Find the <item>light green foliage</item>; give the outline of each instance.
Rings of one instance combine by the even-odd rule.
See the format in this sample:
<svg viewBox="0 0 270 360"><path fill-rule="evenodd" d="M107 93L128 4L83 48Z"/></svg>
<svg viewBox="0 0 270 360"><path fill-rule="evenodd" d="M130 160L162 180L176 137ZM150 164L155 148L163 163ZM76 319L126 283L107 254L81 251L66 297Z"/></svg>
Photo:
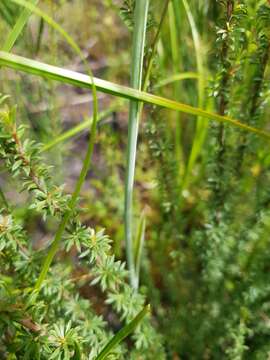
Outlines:
<svg viewBox="0 0 270 360"><path fill-rule="evenodd" d="M38 348L49 354L46 358L53 359L67 359L78 356L79 352L83 354L81 358L90 353L92 359L109 339L110 333L106 334L105 330L98 330L99 326L104 327L103 322L97 323L97 329L92 328L91 332L101 332L102 337L96 335L89 339L89 333L84 328L84 338L80 336L81 331L87 323L91 324L91 313L80 308L81 299L74 294L74 284L71 278L71 268L57 262L51 267L49 276L42 286L40 299L29 290L34 284L37 278L39 270L39 262L46 249L36 253L30 248L23 230L15 221L12 215L3 210L1 217L1 247L3 276L2 280L3 296L3 301L11 304L21 298L22 303L12 317L17 317L20 325L19 330L1 345L3 353L12 351L16 354L25 354L31 352L32 359L38 358ZM97 232L81 224L78 217L78 209L74 209L72 217L69 221L63 243L63 247L68 251L75 245L79 253L80 263L91 271L91 284L100 286L102 292L106 293L106 303L110 304L120 316L122 321L129 322L137 315L144 305L144 297L132 290L126 282L127 274L124 263L117 261L111 253L111 240L101 231ZM5 107L1 112L0 143L1 156L7 168L13 176L20 179L20 188L31 195L31 208L45 219L49 216L54 216L60 218L69 206L69 197L62 194L63 188L53 184L51 176L47 166L43 165L39 153L39 147L33 142L23 141L23 127L16 127L15 116L16 112ZM155 336L148 319L135 330L134 338L136 349L147 353L156 343ZM37 349L32 350L31 345L23 347L24 341L32 342L28 337L32 338L31 326L41 328L36 335ZM67 312L71 302L78 302L78 318L74 309ZM8 330L9 323L4 315L2 326L4 333ZM6 290L7 281L11 281L15 294ZM11 279L8 275L15 269L17 276ZM17 343L15 349L11 350L12 343ZM43 330L49 335L44 338ZM61 313L68 315L62 319ZM19 297L14 298L17 291ZM10 318L10 326L14 326ZM34 356L31 351L37 351ZM92 342L97 345L93 348ZM40 301L43 305L40 309ZM29 313L25 312L29 307Z"/></svg>

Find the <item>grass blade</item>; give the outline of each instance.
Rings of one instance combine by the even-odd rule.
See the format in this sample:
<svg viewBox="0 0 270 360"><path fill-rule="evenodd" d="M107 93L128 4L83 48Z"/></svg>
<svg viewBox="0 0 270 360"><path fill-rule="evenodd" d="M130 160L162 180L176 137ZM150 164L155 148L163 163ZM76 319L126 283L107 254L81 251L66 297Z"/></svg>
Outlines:
<svg viewBox="0 0 270 360"><path fill-rule="evenodd" d="M187 0L182 0L186 14L187 15L191 30L195 52L196 58L198 76L198 107L202 108L204 106L205 90L205 77L204 58L204 54L202 50L201 40L193 15L191 11L190 6ZM203 145L207 132L208 124L203 121L203 119L199 116L197 119L196 129L191 151L188 161L182 185L183 189L187 187L190 177L192 170Z"/></svg>
<svg viewBox="0 0 270 360"><path fill-rule="evenodd" d="M13 10L15 9L10 9L9 5L6 1L2 2L4 1L0 2L0 15L6 22L10 27L14 26L15 19L16 17L14 12Z"/></svg>
<svg viewBox="0 0 270 360"><path fill-rule="evenodd" d="M199 76L200 75L194 72L184 72L182 73L174 74L174 75L167 77L164 79L158 82L154 87L154 89L158 89L178 81L184 80L188 80L193 79L198 80Z"/></svg>
<svg viewBox="0 0 270 360"><path fill-rule="evenodd" d="M179 33L180 29L177 28L177 22L174 9L172 1L170 2L168 7L170 36L171 48L172 64L174 73L178 73L181 67L181 55L179 49L180 49L179 40ZM175 157L179 170L180 176L182 176L184 172L184 160L182 144L182 125L181 118L179 114L173 114L173 119L175 123L174 140ZM179 82L175 82L173 87L174 97L177 98L181 92L181 85Z"/></svg>
<svg viewBox="0 0 270 360"><path fill-rule="evenodd" d="M123 341L126 337L130 335L142 320L150 311L150 306L148 305L128 324L121 329L109 342L99 354L96 358L95 360L102 360L106 359L109 354L111 353L115 346L116 346Z"/></svg>
<svg viewBox="0 0 270 360"><path fill-rule="evenodd" d="M156 52L162 28L166 17L168 6L170 0L166 0L163 9L161 17L151 48L150 55L147 61L147 65L144 80L142 86L142 91L146 91L148 86ZM145 217L144 214L140 221L139 228L137 231L137 237L135 242L135 246L131 247L134 252L134 259L135 275L136 287L140 286L139 285L140 266L142 249L143 247L145 232ZM137 118L140 119L143 109L143 102L139 103Z"/></svg>
<svg viewBox="0 0 270 360"><path fill-rule="evenodd" d="M5 51L10 52L13 47L16 41L22 32L26 24L32 13L32 11L28 9L24 9L18 19L16 23L6 40L3 47L3 51ZM35 6L38 2L38 0L32 0L32 2Z"/></svg>
<svg viewBox="0 0 270 360"><path fill-rule="evenodd" d="M44 145L41 150L43 152L47 151L54 147L60 143L66 141L75 136L84 130L89 129L92 124L93 120L93 117L91 117L74 127L66 131L55 138L51 141ZM109 108L109 109L99 113L97 120L98 122L106 118L110 115L115 111L119 110L120 104L118 103L113 105Z"/></svg>
<svg viewBox="0 0 270 360"><path fill-rule="evenodd" d="M59 82L72 85L83 88L92 88L93 82L95 85L97 90L119 97L136 100L158 106L168 109L181 112L188 114L202 117L202 118L222 123L226 123L255 134L264 138L270 140L270 133L265 131L248 125L230 117L221 115L195 107L162 97L158 96L142 91L137 90L126 86L116 84L102 79L94 78L84 74L61 68L12 54L0 51L0 66L4 66L46 78L59 81Z"/></svg>
<svg viewBox="0 0 270 360"><path fill-rule="evenodd" d="M128 137L127 163L126 168L125 195L125 207L124 211L125 233L125 238L127 262L129 271L130 283L134 288L138 288L138 280L136 276L134 260L133 229L133 194L136 159L137 143L140 115L141 114L138 101L131 100L130 105L129 114ZM149 6L149 0L137 0L135 4L135 21L133 33L133 46L132 55L131 78L131 86L135 89L141 90L142 86L143 61L148 12Z"/></svg>
<svg viewBox="0 0 270 360"><path fill-rule="evenodd" d="M137 278L139 283L140 270L141 264L142 253L145 239L146 219L144 212L143 212L141 217L140 220L137 236L135 244L135 269Z"/></svg>
<svg viewBox="0 0 270 360"><path fill-rule="evenodd" d="M161 33L162 27L164 23L166 16L168 7L170 0L165 0L165 1L159 24L151 47L150 55L148 59L147 60L148 64L145 72L145 76L142 89L143 91L147 91L148 86L152 69L153 67L155 56L157 48ZM144 104L141 104L141 111L142 109L142 105Z"/></svg>

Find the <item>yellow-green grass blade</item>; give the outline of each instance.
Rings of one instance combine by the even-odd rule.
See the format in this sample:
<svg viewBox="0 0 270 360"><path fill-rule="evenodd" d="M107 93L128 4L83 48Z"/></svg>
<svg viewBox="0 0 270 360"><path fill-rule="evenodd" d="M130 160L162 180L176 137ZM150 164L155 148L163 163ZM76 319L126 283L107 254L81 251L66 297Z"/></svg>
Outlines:
<svg viewBox="0 0 270 360"><path fill-rule="evenodd" d="M189 80L193 79L198 80L199 78L199 74L194 72L185 72L181 73L178 73L170 76L160 81L155 85L153 87L154 89L158 89L179 81L185 80Z"/></svg>
<svg viewBox="0 0 270 360"><path fill-rule="evenodd" d="M182 0L184 7L190 26L192 34L197 66L198 78L198 107L204 107L205 89L205 74L206 72L204 64L204 54L202 50L202 46L200 36L193 16L188 0ZM184 177L182 184L181 184L183 188L187 187L188 185L192 170L197 159L197 158L201 152L202 147L207 134L208 127L201 117L198 117L197 121L195 134L194 138Z"/></svg>
<svg viewBox="0 0 270 360"><path fill-rule="evenodd" d="M159 106L168 109L181 112L188 114L202 117L206 119L223 123L226 123L258 135L266 139L270 139L270 133L265 131L245 124L237 120L227 116L222 116L218 114L185 104L172 100L145 92L130 88L126 86L116 84L102 79L91 77L87 75L69 70L50 65L23 57L1 51L0 52L0 66L5 66L17 70L58 81L62 83L73 85L78 87L91 89L94 81L97 90L119 97L136 100L153 105Z"/></svg>

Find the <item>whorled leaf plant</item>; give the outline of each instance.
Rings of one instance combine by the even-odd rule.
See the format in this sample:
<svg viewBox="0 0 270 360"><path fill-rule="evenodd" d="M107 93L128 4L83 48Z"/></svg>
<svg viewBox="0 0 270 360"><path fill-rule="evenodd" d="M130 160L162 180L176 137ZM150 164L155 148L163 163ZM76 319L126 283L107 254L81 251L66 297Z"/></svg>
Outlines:
<svg viewBox="0 0 270 360"><path fill-rule="evenodd" d="M92 89L94 101L93 119L90 123L91 127L91 132L87 152L79 178L75 187L75 189L68 203L68 205L65 209L58 229L51 247L43 265L42 270L34 288L38 293L48 273L50 266L59 247L60 241L62 238L71 216L74 211L80 191L88 171L91 161L95 139L98 111L96 88L93 80L92 83ZM27 17L24 13L24 22L20 29L22 29L26 22L29 16L31 11L39 15L51 26L64 36L67 41L80 57L84 64L85 62L82 53L76 44L70 36L56 23L48 16L37 8L24 1L16 1L16 3L26 7L27 11ZM118 334L112 340L101 354L108 352L111 348L124 339L138 324L145 315L147 311L144 309L139 315ZM21 159L22 154L19 154L19 159L15 162L16 168L12 166L13 171L17 170L19 166L24 164L24 161L29 162L26 158ZM35 184L34 187L38 186L37 191L42 193L42 189L39 189L41 185L37 183L36 176L32 175L32 171L30 168L30 174ZM11 49L19 33L15 27L15 37L13 37L13 44L9 44ZM16 137L14 141L21 150L21 146L18 145L19 138ZM92 78L92 73L90 68L89 73L90 78Z"/></svg>
<svg viewBox="0 0 270 360"><path fill-rule="evenodd" d="M142 319L142 314L147 315L145 310L137 319L136 316L142 309L144 302L144 296L133 289L126 283L127 273L124 263L117 261L111 251L111 240L105 235L103 230L97 232L93 229L81 224L79 217L80 210L77 205L73 210L72 216L69 220L61 244L61 249L69 253L71 248L77 248L78 261L84 269L89 269L86 279L91 280L90 285L98 286L105 297L105 302L111 306L114 310L128 326L120 334L120 341L126 333L134 330L135 351L144 351L150 350L159 338L150 323L150 317L146 317L139 327L135 328ZM31 193L31 202L29 208L46 219L51 215L58 220L64 216L69 206L69 195L64 194L62 186L57 186L54 182L47 165L43 164L40 154L40 145L24 137L24 127L16 125L16 110L5 107L0 111L0 152L6 168L13 177L20 179L19 190ZM46 247L34 253L29 243L29 253L28 252L26 236L20 241L22 235L16 235L18 228L12 219L13 214L0 217L1 232L0 241L0 247L4 252L12 250L14 254L14 263L9 264L4 255L3 263L7 262L6 267L18 270L15 279L15 290L17 285L26 295L38 276L40 258L46 251ZM55 275L57 267L67 267L67 263L61 262L54 262L41 286L39 293L30 292L30 298L34 298L36 306L39 298L47 304L48 311L54 313L60 305L55 304L55 300L49 297L52 278L61 286L62 278ZM88 341L97 342L96 348L101 350L104 337L94 333ZM63 289L64 294L58 293L59 301L64 301L69 291L68 284L72 280L68 280ZM46 320L42 317L37 319L41 326L45 326ZM22 277L21 271L28 273L31 272L31 276ZM77 318L73 313L75 325L81 317ZM87 320L81 322L83 326L87 326ZM158 352L162 352L161 343ZM28 297L19 301L27 301ZM19 311L19 317L24 315ZM18 261L18 257L24 260ZM97 353L91 351L91 355ZM134 316L136 319L133 323Z"/></svg>
<svg viewBox="0 0 270 360"><path fill-rule="evenodd" d="M95 140L98 112L98 104L96 87L93 80L92 90L93 96L93 120L91 124L89 141L87 150L81 171L69 203L69 206L60 223L53 242L43 264L40 275L35 286L35 291L39 291L44 280L48 272L53 259L57 252L62 237L69 219L71 216L79 196L83 184L90 167ZM82 53L78 45L67 33L64 29L49 16L30 2L22 0L10 0L14 3L25 8L25 14L22 23L23 25L20 29L21 31L30 13L34 13L40 17L60 34L61 34L74 51L79 56L86 68L89 74L89 77L93 79L92 71L86 62Z"/></svg>

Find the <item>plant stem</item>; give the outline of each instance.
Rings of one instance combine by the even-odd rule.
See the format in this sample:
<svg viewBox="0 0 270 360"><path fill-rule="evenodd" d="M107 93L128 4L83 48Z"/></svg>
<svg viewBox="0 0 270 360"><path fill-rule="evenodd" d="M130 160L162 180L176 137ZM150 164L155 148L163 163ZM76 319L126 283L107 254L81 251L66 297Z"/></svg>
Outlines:
<svg viewBox="0 0 270 360"><path fill-rule="evenodd" d="M226 0L226 26L228 33L226 38L223 42L220 54L220 60L223 70L220 85L220 93L219 100L218 111L221 116L225 116L228 106L229 102L229 98L228 93L230 85L230 80L231 64L229 60L230 40L229 27L231 22L234 9L234 0ZM216 156L217 178L217 182L215 190L216 208L216 214L215 221L219 224L219 217L220 211L223 207L226 195L227 189L227 185L224 181L224 175L226 156L225 131L224 125L222 122L217 129L217 149Z"/></svg>
<svg viewBox="0 0 270 360"><path fill-rule="evenodd" d="M202 49L200 36L192 13L189 4L186 0L182 0L189 23L191 29L194 47L196 57L196 61L198 76L198 107L202 108L204 105L204 95L205 79L204 56ZM191 174L193 168L199 154L200 154L207 131L208 124L204 122L202 118L198 117L197 119L195 135L194 138L191 151L182 185L182 189L188 187Z"/></svg>
<svg viewBox="0 0 270 360"><path fill-rule="evenodd" d="M227 90L228 84L230 77L230 70L226 64L228 55L229 47L229 41L228 36L223 45L221 51L221 61L225 70L221 82L220 98L219 105L219 113L222 117L225 115L228 103ZM225 148L225 143L224 124L220 124L218 132L218 142L219 146L217 163L218 162L220 174L222 178L224 162ZM228 25L230 23L234 8L234 0L227 0L226 20Z"/></svg>
<svg viewBox="0 0 270 360"><path fill-rule="evenodd" d="M95 140L96 134L96 130L97 118L98 117L94 116L91 128L90 138L89 140L87 152L84 160L82 169L79 178L77 182L69 204L69 209L64 215L56 233L54 240L51 246L47 256L42 267L42 269L38 279L35 285L34 290L39 291L42 284L47 274L52 261L57 251L63 234L67 224L71 216L75 206L80 193L80 191L90 167Z"/></svg>
<svg viewBox="0 0 270 360"><path fill-rule="evenodd" d="M260 106L261 94L264 85L267 66L269 61L270 53L270 42L267 38L267 44L264 44L263 48L258 50L256 56L259 60L258 63L258 67L255 75L250 85L249 92L250 96L247 97L247 102L243 102L243 112L249 107L247 120L247 124L252 125L256 125L256 115ZM242 167L245 156L245 152L247 147L247 137L245 133L240 139L237 152L238 154L236 165L236 171L239 177L241 175ZM265 42L265 39L262 41Z"/></svg>
<svg viewBox="0 0 270 360"><path fill-rule="evenodd" d="M174 7L171 1L168 6L169 12L169 24L170 34L171 46L173 69L174 73L178 73L180 69L181 65L178 36L177 22L176 17L180 17L175 13L176 7ZM182 135L182 129L181 116L178 114L173 114L173 118L175 125L174 144L175 142L175 154L177 165L179 169L180 176L182 176L184 171L184 163L183 165L184 160L181 141ZM179 98L181 91L181 84L178 82L174 84L174 98ZM179 7L176 8L179 10Z"/></svg>
<svg viewBox="0 0 270 360"><path fill-rule="evenodd" d="M139 104L137 101L131 101L130 103L128 133L128 141L127 160L125 188L125 208L124 212L125 232L126 252L130 281L131 286L136 289L138 286L138 282L135 270L133 240L133 196L134 180L136 161L136 155L138 131L140 117ZM135 4L135 21L133 33L133 46L132 55L131 78L131 87L141 90L142 84L143 60L144 58L144 51L148 12L149 4L149 0L137 0Z"/></svg>
<svg viewBox="0 0 270 360"><path fill-rule="evenodd" d="M148 60L145 76L143 84L143 91L147 91L148 86L152 68L153 66L155 56L157 47L161 32L166 16L170 0L165 0L165 2L161 17L156 34L153 41L151 48L150 56ZM143 107L143 104L140 104L141 107Z"/></svg>
<svg viewBox="0 0 270 360"><path fill-rule="evenodd" d="M151 50L146 69L145 76L142 87L143 91L146 91L149 83L150 76L154 61L154 57L156 52L156 50L162 27L164 23L168 7L170 0L166 0L165 3L162 13L160 22L159 23L158 28L151 47ZM133 259L133 263L136 277L135 278L136 284L136 288L138 288L139 282L139 269L136 269L135 262ZM142 111L143 109L143 103L139 103L138 114L138 120L140 120ZM134 253L134 249L132 248L132 249ZM133 240L132 238L132 242L133 244ZM135 168L134 171L135 173ZM133 183L134 185L134 180ZM133 257L134 259L134 254Z"/></svg>

